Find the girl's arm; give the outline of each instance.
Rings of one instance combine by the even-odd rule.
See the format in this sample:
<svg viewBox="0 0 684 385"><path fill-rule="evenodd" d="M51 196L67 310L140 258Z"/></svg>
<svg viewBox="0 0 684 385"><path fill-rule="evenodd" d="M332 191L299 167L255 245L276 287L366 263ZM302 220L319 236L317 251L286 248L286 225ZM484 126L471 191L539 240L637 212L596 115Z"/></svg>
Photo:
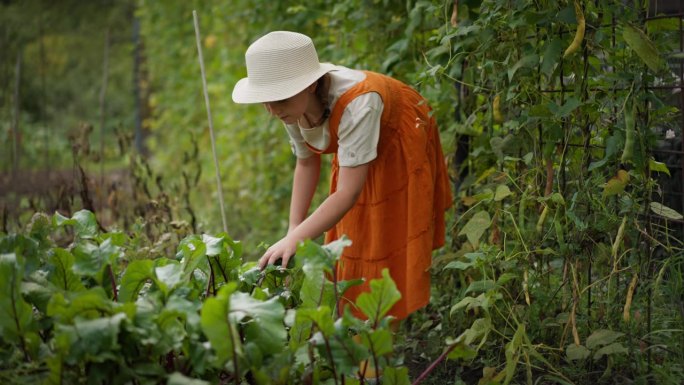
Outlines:
<svg viewBox="0 0 684 385"><path fill-rule="evenodd" d="M318 153L303 159L297 159L295 168L290 208L288 234L301 224L305 219L308 213L309 208L319 180L321 165L321 158Z"/></svg>
<svg viewBox="0 0 684 385"><path fill-rule="evenodd" d="M352 208L364 186L368 170L370 164L366 163L355 167L340 167L338 179L337 190L326 199L308 218L295 227L290 229L287 235L269 248L259 261L259 267L263 269L267 264L271 264L282 258L282 266L286 266L290 258L295 252L298 243L306 239L315 238L331 228ZM291 227L293 222L291 218Z"/></svg>

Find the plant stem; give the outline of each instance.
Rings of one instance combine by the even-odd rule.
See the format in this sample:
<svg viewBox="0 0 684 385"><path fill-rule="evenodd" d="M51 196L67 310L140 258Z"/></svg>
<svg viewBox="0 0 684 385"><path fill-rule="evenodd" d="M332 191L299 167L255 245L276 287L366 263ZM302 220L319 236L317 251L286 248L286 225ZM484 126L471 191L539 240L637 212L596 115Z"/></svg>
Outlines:
<svg viewBox="0 0 684 385"><path fill-rule="evenodd" d="M221 266L220 261L218 257L219 256L216 256L214 257L223 277L225 282L228 282L228 279L224 269L223 270L223 266Z"/></svg>
<svg viewBox="0 0 684 385"><path fill-rule="evenodd" d="M335 382L336 385L338 384L338 377L337 372L329 342L328 338L324 336L325 346L326 344L326 350L329 356L330 360L331 369L332 369Z"/></svg>
<svg viewBox="0 0 684 385"><path fill-rule="evenodd" d="M240 383L239 379L240 377L239 365L235 345L235 340L232 327L230 326L232 326L228 320L228 330L231 341L231 344L233 356L233 363L235 371L234 378L235 385L239 385Z"/></svg>
<svg viewBox="0 0 684 385"><path fill-rule="evenodd" d="M458 344L452 344L424 371L421 374L411 385L416 385L422 382L436 367L440 363L445 359L448 355Z"/></svg>

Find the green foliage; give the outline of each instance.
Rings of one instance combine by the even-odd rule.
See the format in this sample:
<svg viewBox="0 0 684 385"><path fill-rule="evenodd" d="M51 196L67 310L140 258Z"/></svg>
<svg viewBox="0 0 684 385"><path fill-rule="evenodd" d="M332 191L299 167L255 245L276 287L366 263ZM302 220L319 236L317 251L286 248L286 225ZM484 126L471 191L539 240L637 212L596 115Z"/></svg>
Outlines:
<svg viewBox="0 0 684 385"><path fill-rule="evenodd" d="M299 383L312 376L334 382L343 378L360 380L358 372L361 360L372 359L388 372L393 383L408 383L407 371L388 357L394 350L393 338L384 315L398 297L394 284L386 271L382 278L371 282L371 292L356 304L373 315L372 321L363 321L348 314L338 318L336 310L339 294L321 295L314 300L306 283L312 279L322 283L348 241L344 239L323 248L308 241L301 245L295 259L297 267L287 271L272 266L260 273L253 262L241 262L241 245L226 236L189 236L181 241L176 254L150 259L134 259L132 237L98 231L93 213L81 211L68 218L59 214L33 227L31 234L0 235L0 353L3 358L0 375L3 384L25 383L28 379L48 383L152 383L165 382L183 384L231 382L270 383ZM57 247L55 239L63 240L67 235L67 248Z"/></svg>
<svg viewBox="0 0 684 385"><path fill-rule="evenodd" d="M658 142L661 126L676 125L663 114L647 112L651 105L666 106L669 100L648 85L677 83L665 64L665 52L676 50L675 30L652 22L645 26L639 22L639 9L616 2L580 2L588 27L578 53L562 58L562 51L570 44L577 26L573 2L555 1L542 3L488 1L461 6L458 27L443 26L432 41L436 44L425 54L432 68L424 70L425 76L436 75L449 79L462 91L457 109L462 117L448 127L448 134L469 136L468 160L460 166L469 174L458 184L460 214L454 227L452 249L434 265L438 278L432 304L444 317L440 326L448 337L449 358L481 372L481 383L533 382L547 374L564 383L611 382L610 373L621 372L615 383L627 378L644 382L654 366L645 346L651 346L651 333L666 324L645 325L641 313L649 307L651 322L667 315L667 309L651 307L648 291L653 289L654 258L678 259L682 252L679 230L666 221L682 217L657 196L658 186L652 171L668 174L668 168L648 155ZM679 374L680 365L660 351L664 364ZM682 351L671 345L666 350L681 358ZM655 213L660 219L642 216L647 212ZM605 26L613 19L615 31ZM639 313L639 322L629 317ZM658 380L668 382L669 375Z"/></svg>
<svg viewBox="0 0 684 385"><path fill-rule="evenodd" d="M358 369L358 361L372 357L384 366L383 383L405 383L448 349L447 359L425 381L465 383L678 383L684 378L681 304L683 260L679 203L663 198L659 183L682 177L666 160L652 155L668 128L681 133L679 99L657 87L678 82L666 63L680 58L678 20L665 17L643 21L645 3L579 1L587 28L579 49L563 58L579 24L573 1L459 1L456 27L449 22L453 1L429 0L315 0L302 3L258 0L192 1L117 3L120 7L74 7L69 0L44 11L41 1L3 3L0 19L7 53L0 62L3 131L9 132L12 80L17 53L25 60L20 123L25 126L27 159L40 159L41 149L68 159L66 135L58 135L84 121L73 144L84 145L99 113L95 103L101 72L103 30L95 28L110 22L119 38L113 47L108 112L129 132L131 108L124 97L130 85L129 31L128 6L140 23L145 58L139 84L146 93L149 162L129 157L125 149L109 158L128 159L136 188L123 218L125 233L103 233L87 211L69 217L38 217L24 233L0 238L2 269L3 278L0 382L43 380L48 383L125 382L213 383L243 380L253 383L331 382ZM382 281L360 302L372 322L365 323L346 313L338 318L337 300L353 282L331 284L336 257L346 241L323 247L310 242L300 246L293 270L269 267L262 272L242 260L259 255L259 242L273 242L285 232L293 161L284 130L258 106L238 106L229 101L233 84L246 74L242 57L249 43L274 29L298 30L313 37L322 61L388 73L416 87L429 100L438 123L457 189L447 248L435 254L431 305L413 315L403 336L389 333L383 311L394 299L391 282ZM220 222L191 12L198 11L230 231L247 246L226 236L187 235L187 216L192 217L192 232L218 228ZM74 153L74 161L96 161L93 151ZM83 62L68 55L78 47ZM87 343L97 331L105 339ZM402 350L406 357L389 355L390 350ZM389 367L405 358L407 367ZM253 311L236 310L236 304L249 306Z"/></svg>
<svg viewBox="0 0 684 385"><path fill-rule="evenodd" d="M19 113L18 166L22 169L59 169L71 166L72 148L68 139L85 127L95 131L96 145L100 138L100 112L99 98L103 85L103 67L106 29L109 29L109 53L104 136L107 146L105 155L109 164L118 164L120 159L114 160L115 140L114 130L120 126L132 127L134 118L134 104L131 94L133 63L130 56L132 27L127 16L131 5L128 1L102 4L84 3L72 0L53 2L41 0L3 2L0 6L0 43L4 49L0 62L0 130L4 134L0 172L10 172L12 164L13 139L10 134L16 104ZM18 101L14 96L17 75L19 79ZM99 155L91 154L90 161L102 160ZM20 62L17 74L17 61L19 57Z"/></svg>

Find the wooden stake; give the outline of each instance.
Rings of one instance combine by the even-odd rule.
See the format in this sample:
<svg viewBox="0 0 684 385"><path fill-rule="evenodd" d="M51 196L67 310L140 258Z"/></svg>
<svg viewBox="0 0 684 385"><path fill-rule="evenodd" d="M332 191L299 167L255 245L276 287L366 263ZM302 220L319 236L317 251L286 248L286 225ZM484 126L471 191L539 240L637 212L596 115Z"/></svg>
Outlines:
<svg viewBox="0 0 684 385"><path fill-rule="evenodd" d="M220 173L216 150L215 139L213 128L213 122L211 113L206 81L205 69L204 64L201 46L201 42L198 18L196 10L193 10L193 15L199 63L200 65L203 88L205 102L208 118L212 150L216 173L217 187L224 232L228 233L222 190L222 186Z"/></svg>

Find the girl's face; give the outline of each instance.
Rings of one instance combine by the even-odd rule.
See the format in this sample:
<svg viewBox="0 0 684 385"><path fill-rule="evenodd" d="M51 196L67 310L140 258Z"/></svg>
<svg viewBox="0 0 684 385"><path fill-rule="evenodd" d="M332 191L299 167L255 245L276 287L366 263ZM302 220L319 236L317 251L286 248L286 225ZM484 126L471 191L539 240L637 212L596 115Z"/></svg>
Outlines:
<svg viewBox="0 0 684 385"><path fill-rule="evenodd" d="M306 110L310 102L309 98L314 96L311 91L312 87L310 86L297 94L289 98L277 101L263 103L264 106L270 114L287 124L296 124L297 122L302 116Z"/></svg>

